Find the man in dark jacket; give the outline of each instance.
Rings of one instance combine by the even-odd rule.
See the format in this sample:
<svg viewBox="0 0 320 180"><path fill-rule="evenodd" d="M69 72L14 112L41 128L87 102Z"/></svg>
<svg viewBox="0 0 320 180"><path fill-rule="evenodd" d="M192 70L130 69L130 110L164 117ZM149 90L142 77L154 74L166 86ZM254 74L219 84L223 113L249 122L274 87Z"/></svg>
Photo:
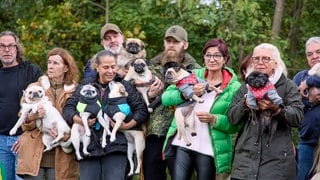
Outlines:
<svg viewBox="0 0 320 180"><path fill-rule="evenodd" d="M15 136L9 136L9 132L18 120L18 113L20 109L20 100L23 94L23 90L27 87L27 85L38 80L42 73L40 68L28 62L24 61L23 53L23 49L16 34L10 31L5 31L0 33L0 58L1 62L0 67L0 84L1 82L0 91L0 166L3 165L6 177L1 177L5 179L20 179L16 175L17 155L18 139L22 131L20 128Z"/></svg>
<svg viewBox="0 0 320 180"><path fill-rule="evenodd" d="M312 166L314 158L314 153L318 145L320 133L320 114L319 107L318 103L312 102L310 100L306 93L309 88L309 94L311 95L315 93L317 87L320 87L320 77L315 74L310 76L308 68L299 72L294 76L293 80L298 87L299 85L300 92L303 102L305 106L304 111L304 120L302 124L299 129L298 159L298 168L297 179L302 180L309 179L308 174ZM320 63L320 37L311 37L306 43L306 54L307 62L310 68L314 67L316 63ZM310 89L310 87L314 87Z"/></svg>

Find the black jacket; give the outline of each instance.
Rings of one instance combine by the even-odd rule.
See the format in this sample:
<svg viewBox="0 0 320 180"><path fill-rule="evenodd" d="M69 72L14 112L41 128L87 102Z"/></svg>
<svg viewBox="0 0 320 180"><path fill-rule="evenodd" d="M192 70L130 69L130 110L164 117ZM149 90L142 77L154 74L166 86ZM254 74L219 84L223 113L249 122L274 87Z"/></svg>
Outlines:
<svg viewBox="0 0 320 180"><path fill-rule="evenodd" d="M91 133L91 141L88 148L88 152L90 153L90 157L86 157L89 158L99 157L115 152L120 152L127 153L127 140L122 132L118 131L116 135L116 140L110 144L110 136L107 136L107 146L103 149L101 145L101 137L104 129L97 124L90 127ZM148 118L148 113L147 108L144 103L141 97L133 86L129 83L127 81L121 80L121 82L125 87L126 91L128 92L128 96L127 101L131 109L132 113L132 117L137 123L137 127L144 123ZM80 85L74 94L68 99L63 109L63 115L65 119L69 124L74 123L72 119L74 115L79 114L76 109L77 104L79 100L80 94ZM94 85L98 90L100 95L102 90L103 85L98 82L98 76L90 77L84 80L82 84L86 84L90 83ZM103 109L108 104L108 100L107 95L110 91L108 87L104 85L106 89L105 88L105 92L106 96L101 97L100 100Z"/></svg>

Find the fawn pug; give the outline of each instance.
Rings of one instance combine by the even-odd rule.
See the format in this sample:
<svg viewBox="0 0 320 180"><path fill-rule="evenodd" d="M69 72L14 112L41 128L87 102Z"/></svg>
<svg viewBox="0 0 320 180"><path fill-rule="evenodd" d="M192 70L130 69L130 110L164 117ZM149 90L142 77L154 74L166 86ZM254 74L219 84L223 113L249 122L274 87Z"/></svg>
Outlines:
<svg viewBox="0 0 320 180"><path fill-rule="evenodd" d="M65 142L61 141L65 133L70 134L70 128L58 110L54 107L45 94L45 90L42 86L31 84L24 90L22 99L21 100L21 110L20 108L21 115L14 127L10 130L9 134L14 135L19 127L23 124L29 113L30 112L36 113L39 107L42 106L45 110L46 113L44 117L36 120L36 127L43 133L42 140L45 146L44 152L48 151L57 146L60 145L64 152L69 153L72 151L72 148L69 141ZM57 136L58 137L54 138L49 134L52 129L57 129Z"/></svg>
<svg viewBox="0 0 320 180"><path fill-rule="evenodd" d="M206 86L206 90L209 91L215 90L218 94L222 91L216 87L212 87L205 81L196 77L194 73L189 72L183 68L181 64L173 61L169 61L164 64L164 68L165 82L169 84L175 84L179 90L191 100L188 102L178 105L175 111L175 117L177 125L177 131L179 139L183 138L183 139L188 147L192 144L188 139L185 133L185 128L187 125L190 129L192 137L198 135L195 131L194 123L195 115L194 108L195 102L202 103L205 101L199 97L195 94L193 90L193 86L198 83L204 83Z"/></svg>
<svg viewBox="0 0 320 180"><path fill-rule="evenodd" d="M161 96L157 96L152 102L150 102L147 94L150 87L156 80L159 80L159 78L151 72L145 60L141 58L140 58L133 60L130 65L128 72L125 77L124 80L129 81L133 80L133 83L138 91L140 92L148 108L148 112L153 112L154 108L159 104L161 100Z"/></svg>
<svg viewBox="0 0 320 180"><path fill-rule="evenodd" d="M115 81L110 81L109 86L110 92L108 98L108 106L106 110L107 116L112 120L116 122L112 130L110 138L111 142L115 141L116 137L116 133L121 125L122 121L129 121L132 119L132 115L130 107L127 103L127 98L128 94L123 84L119 82ZM128 150L127 154L130 165L130 171L128 175L130 176L134 174L139 174L142 163L142 159L143 151L145 147L144 132L141 130L124 130L123 132L127 139L128 143ZM133 153L136 149L137 161L137 166L134 172ZM105 137L102 138L105 139Z"/></svg>

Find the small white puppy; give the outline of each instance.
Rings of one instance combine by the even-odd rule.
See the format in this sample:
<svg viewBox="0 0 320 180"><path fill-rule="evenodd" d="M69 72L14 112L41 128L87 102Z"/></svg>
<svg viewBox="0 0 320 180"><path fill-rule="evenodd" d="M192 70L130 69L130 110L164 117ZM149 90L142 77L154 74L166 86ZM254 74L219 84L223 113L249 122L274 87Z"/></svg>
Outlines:
<svg viewBox="0 0 320 180"><path fill-rule="evenodd" d="M109 84L110 91L109 96L109 102L108 106L107 111L108 118L112 117L111 119L115 121L115 125L112 130L110 140L111 142L115 141L116 137L116 133L121 125L122 122L126 120L131 120L132 113L131 112L130 107L127 103L127 98L128 94L126 91L124 86L120 82L112 81ZM124 130L123 132L127 139L128 143L128 148L127 155L130 165L130 171L128 176L132 176L134 173L139 175L142 162L143 151L145 147L144 131L140 130ZM136 149L137 159L137 166L135 172L134 170L133 153ZM119 105L123 106L120 111ZM127 109L129 111L123 111L123 109ZM129 108L122 108L126 106ZM105 137L102 138L105 139Z"/></svg>
<svg viewBox="0 0 320 180"><path fill-rule="evenodd" d="M45 116L41 119L36 120L36 126L43 134L42 140L46 148L43 152L48 151L57 146L61 145L63 151L69 154L72 150L72 148L69 141L67 142L60 141L63 137L65 133L70 133L70 128L59 112L52 104L48 99L49 98L45 95L45 91L43 87L36 85L29 85L25 91L24 90L23 97L21 107L21 115L14 127L10 130L9 134L14 135L19 127L22 125L30 111L36 113L39 106L43 106L46 112ZM53 129L57 129L57 137L53 138L49 133Z"/></svg>

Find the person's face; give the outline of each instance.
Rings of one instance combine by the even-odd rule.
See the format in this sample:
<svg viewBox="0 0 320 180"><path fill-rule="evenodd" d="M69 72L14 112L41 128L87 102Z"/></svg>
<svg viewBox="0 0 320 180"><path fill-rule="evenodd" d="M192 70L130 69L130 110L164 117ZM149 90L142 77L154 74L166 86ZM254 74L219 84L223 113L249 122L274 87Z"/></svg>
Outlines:
<svg viewBox="0 0 320 180"><path fill-rule="evenodd" d="M108 31L107 33L106 31L104 38L101 43L105 50L109 50L115 54L118 54L120 52L122 45L124 41L123 35L114 31Z"/></svg>
<svg viewBox="0 0 320 180"><path fill-rule="evenodd" d="M178 42L175 38L171 37L169 37L164 40L164 44L165 52L168 56L175 57L182 53L183 52L188 48L188 42L182 41Z"/></svg>
<svg viewBox="0 0 320 180"><path fill-rule="evenodd" d="M14 66L18 64L17 59L17 48L14 37L13 37L9 35L5 35L0 37L0 59L2 63L3 67L10 67Z"/></svg>
<svg viewBox="0 0 320 180"><path fill-rule="evenodd" d="M59 55L51 55L53 56L49 56L47 64L47 73L49 78L57 81L61 82L64 78L65 73L68 71L68 67L65 64L61 56Z"/></svg>
<svg viewBox="0 0 320 180"><path fill-rule="evenodd" d="M315 64L320 62L320 43L314 42L312 43L310 43L306 48L306 56L308 63L309 67L313 67Z"/></svg>
<svg viewBox="0 0 320 180"><path fill-rule="evenodd" d="M210 71L214 71L221 70L226 61L222 54L218 49L217 47L209 47L206 51L206 52L203 56L206 68Z"/></svg>
<svg viewBox="0 0 320 180"><path fill-rule="evenodd" d="M115 77L117 70L116 60L115 57L109 56L102 56L99 61L100 63L98 64L96 69L99 75L99 79L100 83L105 84L109 82Z"/></svg>
<svg viewBox="0 0 320 180"><path fill-rule="evenodd" d="M252 62L253 68L256 72L257 71L268 74L269 76L273 75L274 71L275 70L277 66L277 62L273 59L272 58L272 54L270 50L266 49L258 49L260 50L256 50L252 56Z"/></svg>

